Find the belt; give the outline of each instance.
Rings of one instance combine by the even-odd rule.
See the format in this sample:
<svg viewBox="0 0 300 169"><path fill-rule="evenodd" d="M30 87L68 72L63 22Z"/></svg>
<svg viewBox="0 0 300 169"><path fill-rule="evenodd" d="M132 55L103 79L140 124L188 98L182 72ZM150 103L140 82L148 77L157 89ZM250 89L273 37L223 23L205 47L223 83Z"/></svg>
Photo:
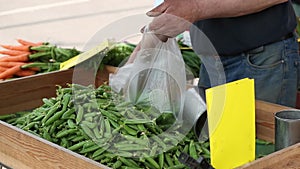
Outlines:
<svg viewBox="0 0 300 169"><path fill-rule="evenodd" d="M289 33L284 36L279 39L281 40L285 40L293 37L295 35L293 34L295 33L291 32Z"/></svg>
<svg viewBox="0 0 300 169"><path fill-rule="evenodd" d="M250 50L248 51L247 52L247 53L254 54L259 53L263 51L264 51L265 46L264 45ZM294 35L294 33L292 32L287 34L286 35L281 37L278 41L280 41L288 39L293 37Z"/></svg>

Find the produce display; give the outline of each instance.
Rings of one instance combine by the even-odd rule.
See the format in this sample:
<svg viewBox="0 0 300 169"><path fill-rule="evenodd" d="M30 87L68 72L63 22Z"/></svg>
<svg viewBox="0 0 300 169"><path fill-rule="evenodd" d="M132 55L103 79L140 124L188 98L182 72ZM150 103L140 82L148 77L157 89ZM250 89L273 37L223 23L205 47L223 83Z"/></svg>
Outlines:
<svg viewBox="0 0 300 169"><path fill-rule="evenodd" d="M48 42L32 42L27 40L21 39L17 39L18 45L6 45L2 44L1 47L5 50L0 50L0 80L6 80L8 79L29 76L40 73L45 73L59 70L61 63L68 60L73 57L83 52L75 48L67 48L59 47L55 45ZM122 66L128 58L133 51L136 46L137 45L126 42L119 42L114 44L113 48L106 53L103 59L100 64L93 59L89 65L93 68L102 69L105 65L116 66L114 67ZM179 48L180 47L183 59L186 64L187 71L196 78L199 76L199 72L201 63L199 56L190 48L182 43L180 39L178 41Z"/></svg>
<svg viewBox="0 0 300 169"><path fill-rule="evenodd" d="M210 155L208 142L199 142L192 130L186 136L175 130L168 132L168 137L160 137L160 134L164 132L174 124L175 118L172 113L161 113L157 111L149 105L147 99L145 101L135 105L125 101L123 97L116 93L114 93L108 85L104 84L95 89L93 86L84 86L76 84L70 84L69 87L62 88L58 86L56 93L56 97L48 98L43 98L43 105L33 110L0 116L0 120L4 121L61 146L94 160L109 167L118 168L189 168L183 164L178 159L181 153L186 153L196 160L201 156L209 160Z"/></svg>
<svg viewBox="0 0 300 169"><path fill-rule="evenodd" d="M11 78L21 77L28 76L38 73L43 73L52 71L59 70L60 63L65 61L77 55L81 52L74 48L72 49L59 47L55 45L51 44L47 42L31 42L21 39L16 39L20 45L1 45L1 47L5 49L0 51L1 56L0 59L0 79L5 80Z"/></svg>

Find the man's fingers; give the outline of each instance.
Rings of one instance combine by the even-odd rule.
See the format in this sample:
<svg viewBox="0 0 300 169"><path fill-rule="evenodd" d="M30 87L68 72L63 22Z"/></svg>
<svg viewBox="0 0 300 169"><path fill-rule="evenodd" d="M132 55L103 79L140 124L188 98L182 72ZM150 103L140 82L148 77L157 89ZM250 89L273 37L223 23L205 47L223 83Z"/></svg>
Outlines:
<svg viewBox="0 0 300 169"><path fill-rule="evenodd" d="M166 11L168 7L167 4L168 3L163 2L163 3L159 5L153 9L147 12L146 15L150 17L156 17L160 15Z"/></svg>

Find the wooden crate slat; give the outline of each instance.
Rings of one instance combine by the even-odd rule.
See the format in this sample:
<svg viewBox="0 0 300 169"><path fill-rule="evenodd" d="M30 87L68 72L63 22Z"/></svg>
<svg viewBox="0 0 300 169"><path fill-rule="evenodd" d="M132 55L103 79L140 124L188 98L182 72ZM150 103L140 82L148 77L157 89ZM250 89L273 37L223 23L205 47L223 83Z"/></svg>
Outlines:
<svg viewBox="0 0 300 169"><path fill-rule="evenodd" d="M6 165L13 168L18 169L26 168L27 167L39 169L46 168L58 168L73 169L77 168L88 169L104 169L109 168L103 165L85 157L71 151L45 140L31 134L15 127L0 121L0 152L1 162Z"/></svg>

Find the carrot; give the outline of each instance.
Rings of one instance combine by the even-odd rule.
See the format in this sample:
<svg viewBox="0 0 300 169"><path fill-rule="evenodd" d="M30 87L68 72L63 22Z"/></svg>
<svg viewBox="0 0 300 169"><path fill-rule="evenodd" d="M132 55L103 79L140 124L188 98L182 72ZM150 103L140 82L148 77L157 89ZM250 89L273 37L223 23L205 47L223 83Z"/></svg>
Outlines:
<svg viewBox="0 0 300 169"><path fill-rule="evenodd" d="M25 62L29 61L29 54L25 54L27 53L15 56L8 56L2 57L1 56L0 61L5 62Z"/></svg>
<svg viewBox="0 0 300 169"><path fill-rule="evenodd" d="M35 42L37 43L32 42L22 39L17 39L17 40L21 45L30 46L39 46L43 44L43 42Z"/></svg>
<svg viewBox="0 0 300 169"><path fill-rule="evenodd" d="M15 73L15 75L22 77L26 76L30 76L36 74L36 72L32 70L22 70L21 68L21 70Z"/></svg>
<svg viewBox="0 0 300 169"><path fill-rule="evenodd" d="M0 79L6 79L12 76L16 73L21 70L21 69L20 65L16 65L8 69L3 72L0 73Z"/></svg>
<svg viewBox="0 0 300 169"><path fill-rule="evenodd" d="M4 62L0 61L0 67L4 67L9 68L16 66L21 66L27 64L24 62Z"/></svg>
<svg viewBox="0 0 300 169"><path fill-rule="evenodd" d="M0 54L8 55L13 56L15 56L23 54L32 54L29 52L24 51L10 50L2 50L1 52L0 50Z"/></svg>
<svg viewBox="0 0 300 169"><path fill-rule="evenodd" d="M30 52L30 45L21 45L17 46L9 45L1 45L1 47L2 47L9 50L14 50L19 51Z"/></svg>
<svg viewBox="0 0 300 169"><path fill-rule="evenodd" d="M9 68L6 67L0 67L0 72L3 72Z"/></svg>

